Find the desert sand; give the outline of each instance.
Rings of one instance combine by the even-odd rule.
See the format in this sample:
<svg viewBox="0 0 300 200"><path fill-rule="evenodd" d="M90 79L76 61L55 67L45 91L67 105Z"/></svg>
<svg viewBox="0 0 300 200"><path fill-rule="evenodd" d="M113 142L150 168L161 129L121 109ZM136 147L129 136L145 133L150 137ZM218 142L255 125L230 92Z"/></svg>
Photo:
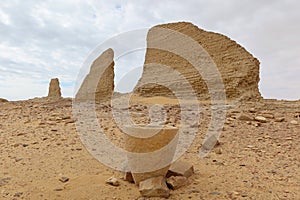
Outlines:
<svg viewBox="0 0 300 200"><path fill-rule="evenodd" d="M210 108L208 102L199 102L201 109L201 120L198 134L192 145L180 159L187 161L194 165L195 174L190 177L187 185L171 192L170 199L299 199L300 195L300 156L300 137L299 100L294 102L271 100L262 100L258 102L244 102L233 105L229 104L225 123L219 143L207 157L200 159L198 154L210 117ZM122 173L113 170L102 164L91 156L82 144L77 134L72 113L72 99L51 100L46 98L24 101L8 102L0 103L0 148L1 152L0 171L0 199L141 199L137 186L122 180ZM178 125L178 107L173 99L154 97L156 98L136 98L130 107L132 118L144 123L148 123L147 107L160 102L175 116L166 121L171 125ZM105 128L107 136L117 145L122 146L122 134L112 125L109 105L97 104L97 111L100 124ZM262 123L255 121L245 121L238 118L242 113L252 117L264 115L268 122ZM116 187L105 184L105 180L114 175L120 181L120 185ZM60 181L61 177L68 177L68 181L64 183Z"/></svg>

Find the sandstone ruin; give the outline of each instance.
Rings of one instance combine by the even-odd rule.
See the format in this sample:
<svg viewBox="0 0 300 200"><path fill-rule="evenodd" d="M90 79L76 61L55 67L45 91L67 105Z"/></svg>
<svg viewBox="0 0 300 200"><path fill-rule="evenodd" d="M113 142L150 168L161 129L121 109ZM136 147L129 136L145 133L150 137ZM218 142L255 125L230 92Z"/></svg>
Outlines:
<svg viewBox="0 0 300 200"><path fill-rule="evenodd" d="M179 22L155 26L149 30L147 38L147 49L145 58L143 74L133 92L144 97L161 96L170 97L174 97L174 94L170 88L175 88L183 95L190 92L186 90L181 81L170 75L169 69L152 66L148 64L158 64L167 66L175 70L185 78L192 87L196 94L199 100L209 100L210 96L206 82L195 68L186 59L167 51L151 48L151 45L161 39L163 41L165 36L157 38L157 28L161 28L175 31L185 35L199 43L206 51L216 65L221 75L225 90L227 100L258 100L262 98L258 88L259 79L259 61L243 47L224 35L203 30L190 23L184 22ZM111 99L114 88L114 53L112 49L108 49L99 56L93 63L88 74L85 78L81 86L76 95L76 101L93 101L100 102ZM163 81L168 87L163 86L156 84L146 84L155 80ZM214 74L209 78L213 80Z"/></svg>
<svg viewBox="0 0 300 200"><path fill-rule="evenodd" d="M59 83L59 79L57 78L53 78L55 79L51 79L49 86L48 98L59 98L63 97L61 95L61 89Z"/></svg>
<svg viewBox="0 0 300 200"><path fill-rule="evenodd" d="M258 88L259 76L259 61L248 52L241 46L226 36L216 33L205 31L190 23L182 22L178 23L174 23L159 25L150 29L147 36L147 49L145 58L145 62L143 74L136 87L135 92L144 97L159 96L174 97L174 94L166 87L155 84L144 84L156 80L160 80L170 86L175 86L179 92L184 94L186 89L183 86L181 89L181 82L172 76L170 76L168 69L161 69L147 65L148 64L160 64L168 66L176 70L182 75L183 75L193 88L199 100L206 100L210 98L206 84L194 67L185 59L173 53L148 47L153 43L158 42L155 28L162 28L174 30L186 35L198 42L209 54L215 63L222 77L225 87L227 100L252 99L261 99L261 95ZM162 37L162 43L165 38Z"/></svg>
<svg viewBox="0 0 300 200"><path fill-rule="evenodd" d="M99 56L93 63L90 69L89 73L85 78L81 86L76 95L76 101L92 101L99 102L104 101L111 98L112 94L114 90L114 63L113 59L114 57L114 53L112 49L108 49Z"/></svg>

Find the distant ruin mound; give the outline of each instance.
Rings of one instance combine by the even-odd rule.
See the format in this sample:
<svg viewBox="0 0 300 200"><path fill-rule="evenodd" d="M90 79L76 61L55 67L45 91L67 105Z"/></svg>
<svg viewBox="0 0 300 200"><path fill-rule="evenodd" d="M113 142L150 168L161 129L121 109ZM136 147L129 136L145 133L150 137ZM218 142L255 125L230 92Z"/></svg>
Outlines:
<svg viewBox="0 0 300 200"><path fill-rule="evenodd" d="M213 60L217 67L221 75L224 85L227 99L230 100L250 99L255 100L262 98L258 88L259 79L259 61L244 48L226 36L216 33L205 31L190 23L184 22L174 23L159 25L150 29L147 36L147 48L143 73L136 87L134 92L145 97L159 96L174 97L174 94L167 89L176 87L179 93L184 94L188 92L185 87L182 87L182 82L174 77L170 75L170 69L155 67L151 66L156 64L163 65L175 70L181 74L188 82L191 85L199 100L205 100L210 99L207 84L192 64L182 57L171 52L159 49L151 48L151 44L160 42L164 42L166 38L173 36L169 35L161 35L157 28L163 28L179 32L198 42L207 52ZM165 86L157 84L146 84L154 80L159 80L165 83Z"/></svg>

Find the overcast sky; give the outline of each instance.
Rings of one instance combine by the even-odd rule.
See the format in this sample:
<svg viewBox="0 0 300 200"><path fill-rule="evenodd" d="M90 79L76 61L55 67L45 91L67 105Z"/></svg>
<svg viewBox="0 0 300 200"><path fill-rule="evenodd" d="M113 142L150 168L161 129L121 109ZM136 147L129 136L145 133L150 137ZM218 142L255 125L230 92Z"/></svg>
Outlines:
<svg viewBox="0 0 300 200"><path fill-rule="evenodd" d="M261 61L261 72L260 91L265 98L289 99L293 100L300 99L300 6L300 1L296 0L177 0L170 1L162 0L134 0L130 1L112 0L83 1L77 0L44 1L22 0L2 0L0 7L0 97L12 100L28 99L47 95L49 80L53 77L58 77L61 83L63 96L73 96L74 84L82 64L94 48L108 39L123 32L143 28L149 28L157 24L180 21L189 21L204 29L224 34L241 44L256 57ZM120 79L133 66L124 66L125 61L116 63L116 80ZM138 52L134 65L138 66L143 63L143 52ZM132 60L132 55L126 58Z"/></svg>

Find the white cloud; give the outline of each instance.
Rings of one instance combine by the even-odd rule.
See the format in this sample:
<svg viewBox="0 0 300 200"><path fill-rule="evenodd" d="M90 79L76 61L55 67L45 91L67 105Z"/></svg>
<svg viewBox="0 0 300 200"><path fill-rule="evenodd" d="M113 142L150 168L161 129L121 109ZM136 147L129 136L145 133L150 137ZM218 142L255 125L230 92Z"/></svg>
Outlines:
<svg viewBox="0 0 300 200"><path fill-rule="evenodd" d="M16 0L14 1L2 1L0 7L0 96L12 99L26 99L34 95L39 96L47 94L47 82L53 77L60 78L64 95L71 96L73 92L72 85L76 78L82 63L93 49L100 43L120 33L134 29L147 28L157 24L176 21L191 21L201 28L222 33L228 36L244 46L261 61L261 78L260 87L262 94L266 97L289 99L300 99L300 82L298 77L300 73L300 61L299 57L300 47L300 28L298 24L300 17L300 3L295 0L268 0L264 1L254 0L213 0L209 1L197 0L184 1L179 0L169 1L123 1L119 0L105 1L92 0L86 1L46 1L38 2L31 0L26 1ZM143 54L135 56L136 62L129 57L116 65L117 80L133 67L140 64L143 58ZM19 86L21 81L25 87Z"/></svg>
<svg viewBox="0 0 300 200"><path fill-rule="evenodd" d="M9 15L8 15L4 12L2 12L4 11L0 9L0 22L6 25L10 25L11 23Z"/></svg>

